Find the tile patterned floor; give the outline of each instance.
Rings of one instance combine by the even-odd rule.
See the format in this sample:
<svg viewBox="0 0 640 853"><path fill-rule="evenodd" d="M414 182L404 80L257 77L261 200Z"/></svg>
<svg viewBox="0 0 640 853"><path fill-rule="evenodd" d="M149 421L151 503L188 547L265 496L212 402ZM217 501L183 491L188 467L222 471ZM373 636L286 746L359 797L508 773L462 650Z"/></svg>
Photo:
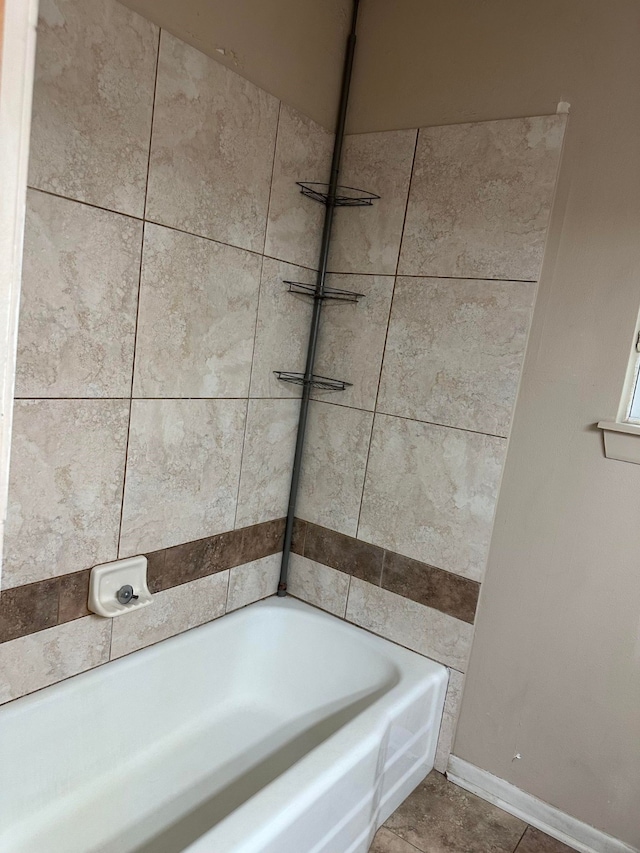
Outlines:
<svg viewBox="0 0 640 853"><path fill-rule="evenodd" d="M573 853L570 848L474 795L448 782L444 776L434 771L403 803L376 834L370 853Z"/></svg>

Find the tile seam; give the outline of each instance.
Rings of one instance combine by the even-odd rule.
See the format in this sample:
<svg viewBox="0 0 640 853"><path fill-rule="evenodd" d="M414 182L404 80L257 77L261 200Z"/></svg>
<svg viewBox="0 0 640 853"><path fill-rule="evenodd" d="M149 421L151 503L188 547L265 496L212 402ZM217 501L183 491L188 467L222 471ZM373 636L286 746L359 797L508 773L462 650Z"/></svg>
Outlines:
<svg viewBox="0 0 640 853"><path fill-rule="evenodd" d="M356 538L360 529L361 519L365 496L367 477L369 466L373 436L376 422L377 410L388 339L395 295L399 268L410 196L414 175L415 163L420 130L416 129L414 146L404 207L403 218L393 280L393 286L389 306L382 355L377 380L377 384L373 410L373 414L367 449L362 488L360 495L358 517L356 525Z"/></svg>

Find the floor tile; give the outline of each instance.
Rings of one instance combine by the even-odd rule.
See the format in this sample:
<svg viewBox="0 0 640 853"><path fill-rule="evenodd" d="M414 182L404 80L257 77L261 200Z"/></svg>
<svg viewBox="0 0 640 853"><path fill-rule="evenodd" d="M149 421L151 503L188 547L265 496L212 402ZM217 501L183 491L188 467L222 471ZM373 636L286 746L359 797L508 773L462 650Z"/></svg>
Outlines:
<svg viewBox="0 0 640 853"><path fill-rule="evenodd" d="M516 853L572 853L573 849L561 842L530 826L529 825L517 849Z"/></svg>
<svg viewBox="0 0 640 853"><path fill-rule="evenodd" d="M416 853L416 847L403 840L387 829L383 827L378 831L370 848L369 853Z"/></svg>
<svg viewBox="0 0 640 853"><path fill-rule="evenodd" d="M387 828L425 853L513 853L527 826L524 822L502 811L496 807L450 783L439 773L433 771L385 823Z"/></svg>

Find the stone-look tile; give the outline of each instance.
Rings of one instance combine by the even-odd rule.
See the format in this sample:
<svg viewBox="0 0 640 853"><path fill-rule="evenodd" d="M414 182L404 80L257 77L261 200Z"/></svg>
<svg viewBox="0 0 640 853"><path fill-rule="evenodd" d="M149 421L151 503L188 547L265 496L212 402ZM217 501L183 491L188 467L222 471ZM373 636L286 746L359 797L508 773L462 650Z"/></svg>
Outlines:
<svg viewBox="0 0 640 853"><path fill-rule="evenodd" d="M453 744L453 740L462 696L462 690L464 682L464 675L454 670L449 670L449 679L445 702L444 711L441 723L434 764L435 770L445 774Z"/></svg>
<svg viewBox="0 0 640 853"><path fill-rule="evenodd" d="M405 275L448 276L475 278L518 279L535 281L539 278L562 144L566 116L547 116L425 128L420 129L398 272Z"/></svg>
<svg viewBox="0 0 640 853"><path fill-rule="evenodd" d="M306 520L354 537L357 528L372 420L371 413L327 403L311 402L302 472L298 508L298 514Z"/></svg>
<svg viewBox="0 0 640 853"><path fill-rule="evenodd" d="M236 520L236 528L286 516L300 404L297 400L274 400L260 399L249 401Z"/></svg>
<svg viewBox="0 0 640 853"><path fill-rule="evenodd" d="M509 282L399 278L396 283L378 402L378 411L445 425L503 436L508 435L523 359L536 285L520 282Z"/></svg>
<svg viewBox="0 0 640 853"><path fill-rule="evenodd" d="M381 577L384 554L383 549L337 532L314 524L308 523L306 527L303 555L312 560L374 584L379 585Z"/></svg>
<svg viewBox="0 0 640 853"><path fill-rule="evenodd" d="M246 527L242 530L241 549L241 557L235 565L252 562L256 560L283 551L285 524L285 519L281 518Z"/></svg>
<svg viewBox="0 0 640 853"><path fill-rule="evenodd" d="M214 60L163 30L161 37L147 200L147 219L257 252L263 251L277 123L278 100Z"/></svg>
<svg viewBox="0 0 640 853"><path fill-rule="evenodd" d="M24 401L15 402L10 473L9 506L4 550L3 587L12 587L90 567L116 558L118 531L122 493L129 403L117 400L52 400Z"/></svg>
<svg viewBox="0 0 640 853"><path fill-rule="evenodd" d="M265 255L313 268L317 266L324 215L324 207L301 194L297 181L326 182L329 178L334 135L293 108L283 103L280 108L265 247Z"/></svg>
<svg viewBox="0 0 640 853"><path fill-rule="evenodd" d="M114 0L40 0L28 183L31 186L107 208L141 217L143 213L157 51L159 33L157 27Z"/></svg>
<svg viewBox="0 0 640 853"><path fill-rule="evenodd" d="M152 594L223 571L243 562L242 531L229 531L218 535L184 543L148 555L147 576L149 588Z"/></svg>
<svg viewBox="0 0 640 853"><path fill-rule="evenodd" d="M340 617L345 617L350 579L348 575L293 553L290 559L287 587L291 595Z"/></svg>
<svg viewBox="0 0 640 853"><path fill-rule="evenodd" d="M479 583L398 554L387 551L385 555L381 586L386 589L469 623L473 625L480 589Z"/></svg>
<svg viewBox="0 0 640 853"><path fill-rule="evenodd" d="M127 217L35 191L28 192L16 378L16 397L123 397L130 396L142 231L142 223Z"/></svg>
<svg viewBox="0 0 640 853"><path fill-rule="evenodd" d="M341 184L376 193L381 196L371 207L343 208L336 211L335 232L328 268L337 272L395 274L398 258L416 140L416 130L393 131L351 135L346 137L340 179Z"/></svg>
<svg viewBox="0 0 640 853"><path fill-rule="evenodd" d="M483 576L492 528L493 518L506 443L505 439L376 414L366 479L358 537L393 551L480 582Z"/></svg>
<svg viewBox="0 0 640 853"><path fill-rule="evenodd" d="M274 370L304 372L310 320L312 312L312 301L307 297L289 292L284 280L315 284L316 274L310 270L265 258L263 262L250 394L253 397L265 397L276 398L300 396L300 387L279 381L274 375Z"/></svg>
<svg viewBox="0 0 640 853"><path fill-rule="evenodd" d="M385 824L387 828L425 853L459 853L463 851L490 851L494 853L512 853L526 827L525 823L472 794L450 783L440 773L432 772L422 784L410 795Z"/></svg>
<svg viewBox="0 0 640 853"><path fill-rule="evenodd" d="M9 701L37 690L104 663L108 660L112 621L94 616L90 616L22 637L0 645L0 670L2 674L0 681L0 704Z"/></svg>
<svg viewBox="0 0 640 853"><path fill-rule="evenodd" d="M152 604L144 608L123 615L113 620L113 633L111 647L111 660L165 639L212 620L224 614L226 605L229 572L225 571L154 595Z"/></svg>
<svg viewBox="0 0 640 853"><path fill-rule="evenodd" d="M59 599L58 622L62 623L74 620L89 615L88 602L90 575L90 569L83 571L61 576L59 580Z"/></svg>
<svg viewBox="0 0 640 853"><path fill-rule="evenodd" d="M259 292L261 258L253 253L148 223L145 232L136 351L134 397L243 397L248 395Z"/></svg>
<svg viewBox="0 0 640 853"><path fill-rule="evenodd" d="M231 569L230 574L227 604L227 612L237 609L272 595L276 592L279 578L281 558L281 554L275 554L256 561Z"/></svg>
<svg viewBox="0 0 640 853"><path fill-rule="evenodd" d="M294 553L304 556L304 552L306 535L308 525L306 521L298 518L294 518L294 521L292 537L291 548Z"/></svg>
<svg viewBox="0 0 640 853"><path fill-rule="evenodd" d="M245 420L246 402L241 400L134 400L132 406L120 550L120 557L151 551L216 534L232 528L234 523Z"/></svg>
<svg viewBox="0 0 640 853"><path fill-rule="evenodd" d="M529 826L526 830L522 839L516 849L516 853L573 853L573 849L561 842L547 835L534 827Z"/></svg>
<svg viewBox="0 0 640 853"><path fill-rule="evenodd" d="M390 276L330 275L327 282L328 286L365 294L358 303L326 302L321 323L316 365L316 373L350 382L353 386L340 393L340 404L373 411L375 406L394 282ZM335 392L315 391L315 399L328 399Z"/></svg>
<svg viewBox="0 0 640 853"><path fill-rule="evenodd" d="M57 624L58 614L58 579L52 579L5 590L0 593L0 643L10 641L18 637L44 630Z"/></svg>
<svg viewBox="0 0 640 853"><path fill-rule="evenodd" d="M352 577L346 615L346 619L383 637L453 668L464 671L470 649L473 632L472 625L356 578Z"/></svg>
<svg viewBox="0 0 640 853"><path fill-rule="evenodd" d="M382 827L376 834L372 845L368 853L416 853L417 848L402 839L384 827Z"/></svg>

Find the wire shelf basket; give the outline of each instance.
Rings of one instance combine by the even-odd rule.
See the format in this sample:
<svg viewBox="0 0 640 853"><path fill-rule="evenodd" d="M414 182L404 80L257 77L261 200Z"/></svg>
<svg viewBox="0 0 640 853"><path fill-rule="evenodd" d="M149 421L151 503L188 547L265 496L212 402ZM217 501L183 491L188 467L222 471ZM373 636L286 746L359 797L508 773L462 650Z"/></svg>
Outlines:
<svg viewBox="0 0 640 853"><path fill-rule="evenodd" d="M365 294L334 288L325 288L321 296L317 295L315 285L295 281L283 280L283 283L289 285L288 292L300 294L316 299L339 301L344 302L357 303L360 299L365 297Z"/></svg>
<svg viewBox="0 0 640 853"><path fill-rule="evenodd" d="M359 189L345 186L338 186L336 192L334 199L334 205L340 207L372 206L374 200L378 200L380 196L374 193ZM329 204L330 198L328 190L330 184L321 182L296 182L301 189L302 194L318 202L326 205Z"/></svg>
<svg viewBox="0 0 640 853"><path fill-rule="evenodd" d="M324 390L342 391L353 384L348 382L314 374L310 380L306 380L304 373L299 373L284 371L274 371L274 373L279 380L289 383L303 386L308 384L313 388Z"/></svg>

